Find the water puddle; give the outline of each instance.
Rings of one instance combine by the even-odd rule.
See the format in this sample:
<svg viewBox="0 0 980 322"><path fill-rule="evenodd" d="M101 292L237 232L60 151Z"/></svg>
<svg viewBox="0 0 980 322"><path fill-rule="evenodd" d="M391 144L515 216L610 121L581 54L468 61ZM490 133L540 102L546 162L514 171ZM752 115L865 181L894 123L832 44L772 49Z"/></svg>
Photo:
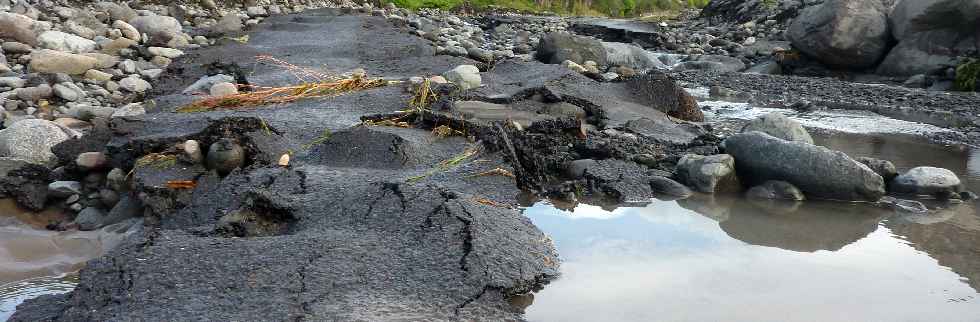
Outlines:
<svg viewBox="0 0 980 322"><path fill-rule="evenodd" d="M735 197L699 195L683 201L653 201L646 206L608 209L582 204L572 208L543 201L526 208L525 214L554 240L562 259L562 277L535 295L533 303L525 311L530 321L976 321L980 313L980 218L975 203L965 203L925 216L900 215L868 205L814 201L792 204L750 201ZM966 148L931 145L921 138L890 134L872 135L823 131L814 137L817 144L845 152L854 157L869 156L892 160L900 171L923 165L942 167L956 172L969 190L980 191L980 152Z"/></svg>
<svg viewBox="0 0 980 322"><path fill-rule="evenodd" d="M67 293L74 289L78 282L78 278L76 274L68 274L61 276L38 277L0 285L0 321L5 321L12 316L16 309L16 306L29 299L35 298L43 295Z"/></svg>
<svg viewBox="0 0 980 322"><path fill-rule="evenodd" d="M25 300L46 294L58 294L70 291L77 282L74 273L83 266L86 261L100 256L120 243L133 222L126 222L109 226L97 231L73 231L59 232L47 230L43 227L51 221L62 216L59 211L47 211L40 213L31 213L18 209L14 202L8 199L0 199L0 321L4 321L12 315L16 306Z"/></svg>
<svg viewBox="0 0 980 322"><path fill-rule="evenodd" d="M944 128L933 125L890 118L870 111L829 109L804 112L781 108L762 107L731 99L719 100L711 96L708 88L702 87L686 89L689 93L697 99L709 123L718 123L728 121L748 121L769 113L780 113L800 123L806 128L833 132L859 134L897 134L923 136L951 131Z"/></svg>

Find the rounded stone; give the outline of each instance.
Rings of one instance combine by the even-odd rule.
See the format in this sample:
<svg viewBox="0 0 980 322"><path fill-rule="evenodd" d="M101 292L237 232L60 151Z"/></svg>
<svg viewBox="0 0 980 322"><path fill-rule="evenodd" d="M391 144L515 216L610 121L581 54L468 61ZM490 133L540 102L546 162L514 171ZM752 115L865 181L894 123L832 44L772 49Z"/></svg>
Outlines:
<svg viewBox="0 0 980 322"><path fill-rule="evenodd" d="M951 171L946 169L933 167L916 167L903 174L898 176L892 181L891 188L893 192L908 194L923 195L930 195L940 197L948 197L959 191L961 182L957 175Z"/></svg>
<svg viewBox="0 0 980 322"><path fill-rule="evenodd" d="M218 97L238 94L238 89L236 85L228 82L220 82L215 84L210 87L209 91L212 96Z"/></svg>
<svg viewBox="0 0 980 322"><path fill-rule="evenodd" d="M221 175L225 175L229 173L233 170L242 166L245 160L245 153L243 148L232 139L224 138L212 144L210 147L206 157L206 163L209 168L216 171Z"/></svg>

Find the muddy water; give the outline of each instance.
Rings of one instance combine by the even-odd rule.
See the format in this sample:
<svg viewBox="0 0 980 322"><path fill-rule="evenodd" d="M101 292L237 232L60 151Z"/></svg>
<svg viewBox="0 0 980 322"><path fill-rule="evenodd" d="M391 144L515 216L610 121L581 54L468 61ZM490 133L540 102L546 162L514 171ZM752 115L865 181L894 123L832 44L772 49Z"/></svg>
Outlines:
<svg viewBox="0 0 980 322"><path fill-rule="evenodd" d="M537 294L526 315L531 321L979 321L980 313L980 215L973 204L957 205L927 216L902 216L866 205L820 202L797 204L752 202L732 197L701 196L676 202L654 201L647 206L609 210L582 204L563 211L546 202L538 202L524 212L535 224L552 237L563 259L562 277ZM966 149L936 146L895 135L837 134L816 136L817 143L858 156L872 156L892 160L901 169L922 165L941 166L958 173L972 191L980 191L980 153Z"/></svg>
<svg viewBox="0 0 980 322"><path fill-rule="evenodd" d="M4 321L12 315L16 306L24 300L46 294L55 294L69 292L76 283L74 273L88 260L99 256L119 243L124 237L128 223L110 226L98 231L84 232L75 231L63 232L55 232L44 229L45 224L63 217L59 211L47 211L40 213L31 213L18 209L12 200L0 198L0 321Z"/></svg>

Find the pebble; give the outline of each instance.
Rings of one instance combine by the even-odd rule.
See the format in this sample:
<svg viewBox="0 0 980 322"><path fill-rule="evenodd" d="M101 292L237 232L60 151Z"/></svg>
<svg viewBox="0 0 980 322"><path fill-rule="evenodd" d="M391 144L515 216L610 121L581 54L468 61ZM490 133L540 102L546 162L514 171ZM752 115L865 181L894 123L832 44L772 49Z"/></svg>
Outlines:
<svg viewBox="0 0 980 322"><path fill-rule="evenodd" d="M245 158L244 149L232 139L224 138L210 145L206 158L206 163L209 169L216 170L220 175L225 175L229 173L233 170L240 167L244 164Z"/></svg>
<svg viewBox="0 0 980 322"><path fill-rule="evenodd" d="M196 164L202 163L204 159L202 151L199 142L195 140L188 140L183 143L183 151L186 157L192 162Z"/></svg>
<svg viewBox="0 0 980 322"><path fill-rule="evenodd" d="M236 85L232 83L226 82L219 82L211 86L209 92L211 96L219 97L238 94L238 89Z"/></svg>
<svg viewBox="0 0 980 322"><path fill-rule="evenodd" d="M105 154L101 152L86 152L78 155L76 159L76 164L81 170L86 171L98 170L104 167L108 164L108 160Z"/></svg>
<svg viewBox="0 0 980 322"><path fill-rule="evenodd" d="M119 86L124 89L131 92L138 93L142 93L153 87L149 83L142 79L136 76L130 76L119 81Z"/></svg>

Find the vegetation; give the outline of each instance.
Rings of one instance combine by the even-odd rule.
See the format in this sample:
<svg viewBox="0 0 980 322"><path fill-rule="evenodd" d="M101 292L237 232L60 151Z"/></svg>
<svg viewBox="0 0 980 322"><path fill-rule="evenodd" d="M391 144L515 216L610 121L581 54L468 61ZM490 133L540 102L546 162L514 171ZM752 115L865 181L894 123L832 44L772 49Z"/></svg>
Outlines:
<svg viewBox="0 0 980 322"><path fill-rule="evenodd" d="M566 15L581 15L625 17L641 16L664 11L681 9L686 7L697 8L704 8L711 0L382 0L386 2L392 2L401 7L413 9L428 8L452 9L462 7L483 8L494 6L532 12L548 11Z"/></svg>
<svg viewBox="0 0 980 322"><path fill-rule="evenodd" d="M955 89L961 91L978 91L977 82L977 78L980 77L980 59L972 59L957 67L956 72Z"/></svg>

